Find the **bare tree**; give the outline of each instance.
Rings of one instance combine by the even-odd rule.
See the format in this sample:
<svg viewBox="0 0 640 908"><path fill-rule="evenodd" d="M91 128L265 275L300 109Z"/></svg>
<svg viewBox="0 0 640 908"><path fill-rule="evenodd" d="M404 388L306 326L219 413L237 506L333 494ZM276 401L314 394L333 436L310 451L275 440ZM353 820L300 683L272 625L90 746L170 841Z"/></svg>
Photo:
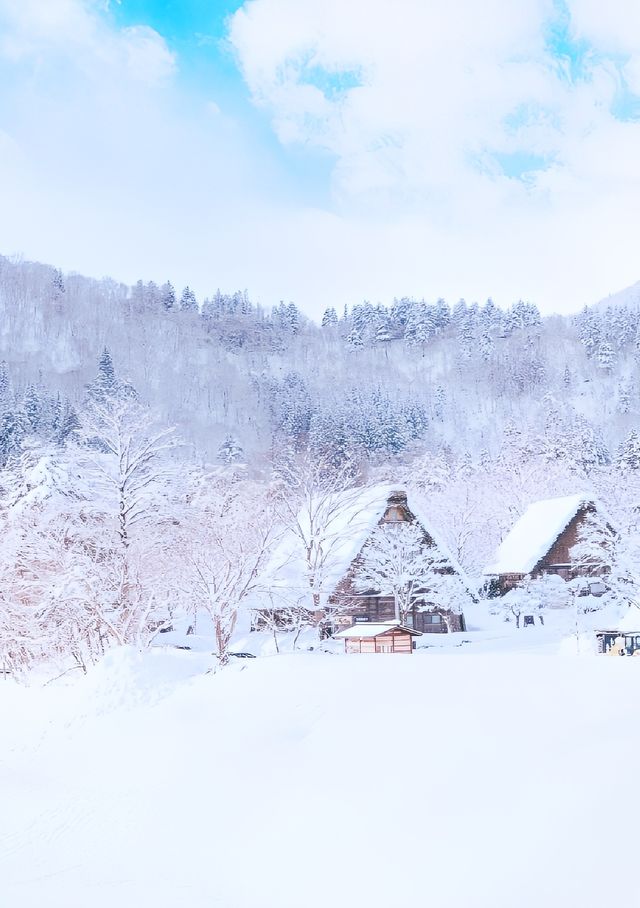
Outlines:
<svg viewBox="0 0 640 908"><path fill-rule="evenodd" d="M211 477L201 477L199 491L192 500L185 520L179 554L181 585L186 604L196 617L200 610L208 615L213 625L215 641L215 652L222 666L228 661L229 647L240 612L248 603L250 597L261 590L262 571L276 536L277 524L269 492L253 483L235 483L231 485Z"/></svg>
<svg viewBox="0 0 640 908"><path fill-rule="evenodd" d="M130 395L108 396L91 401L83 416L82 433L84 444L72 450L73 464L84 477L85 487L69 544L83 568L77 579L77 590L82 593L88 610L116 642L143 645L169 620L170 578L167 561L182 508L182 471L172 454L181 446L172 429L158 428L153 414Z"/></svg>
<svg viewBox="0 0 640 908"><path fill-rule="evenodd" d="M361 562L355 571L354 584L359 591L394 596L395 621L405 625L414 607L424 610L447 606L433 596L434 591L447 562L434 546L429 546L422 528L412 523L394 523L377 526L362 551Z"/></svg>
<svg viewBox="0 0 640 908"><path fill-rule="evenodd" d="M300 608L308 612L323 635L325 611L335 582L336 569L341 557L340 550L349 536L361 524L366 508L362 487L356 487L354 465L348 459L339 467L325 459L314 457L306 453L278 469L279 485L277 496L277 513L282 524L287 527L292 546L288 557L302 562L302 589L291 590L290 608L295 600Z"/></svg>

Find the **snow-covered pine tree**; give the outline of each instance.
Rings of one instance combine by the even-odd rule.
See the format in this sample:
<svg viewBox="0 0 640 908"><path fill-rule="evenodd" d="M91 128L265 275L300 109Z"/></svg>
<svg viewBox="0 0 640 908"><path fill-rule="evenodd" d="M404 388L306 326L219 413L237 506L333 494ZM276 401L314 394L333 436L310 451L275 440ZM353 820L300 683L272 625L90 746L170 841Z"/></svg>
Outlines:
<svg viewBox="0 0 640 908"><path fill-rule="evenodd" d="M198 312L198 305L195 293L189 286L186 286L182 293L180 301L180 307L181 311L196 313Z"/></svg>
<svg viewBox="0 0 640 908"><path fill-rule="evenodd" d="M619 448L616 457L616 465L619 469L623 469L635 471L640 469L640 437L636 429L632 429L628 434Z"/></svg>
<svg viewBox="0 0 640 908"><path fill-rule="evenodd" d="M596 358L597 363L600 369L609 374L613 371L615 360L615 354L613 348L609 342L602 342L599 346L597 351Z"/></svg>
<svg viewBox="0 0 640 908"><path fill-rule="evenodd" d="M52 279L52 297L54 302L60 302L64 296L66 291L62 271L55 268Z"/></svg>
<svg viewBox="0 0 640 908"><path fill-rule="evenodd" d="M24 425L26 430L31 433L37 433L41 427L43 419L43 402L41 397L37 390L33 385L29 385L25 392L22 405L25 419Z"/></svg>
<svg viewBox="0 0 640 908"><path fill-rule="evenodd" d="M160 296L162 307L165 311L173 311L176 307L176 298L175 289L169 280L160 288Z"/></svg>
<svg viewBox="0 0 640 908"><path fill-rule="evenodd" d="M226 465L232 465L242 463L245 458L244 452L241 446L237 440L233 435L229 434L220 446L217 459L222 463Z"/></svg>
<svg viewBox="0 0 640 908"><path fill-rule="evenodd" d="M105 399L114 395L118 392L119 387L111 354L108 348L105 347L99 358L97 376L87 387L87 394L89 398L98 401L104 401Z"/></svg>
<svg viewBox="0 0 640 908"><path fill-rule="evenodd" d="M330 307L325 310L322 320L321 325L323 328L334 327L338 322L338 318L334 307Z"/></svg>
<svg viewBox="0 0 640 908"><path fill-rule="evenodd" d="M0 418L0 465L6 465L10 458L19 456L22 448L23 441L28 431L28 426L26 423L26 419L21 409L6 409Z"/></svg>

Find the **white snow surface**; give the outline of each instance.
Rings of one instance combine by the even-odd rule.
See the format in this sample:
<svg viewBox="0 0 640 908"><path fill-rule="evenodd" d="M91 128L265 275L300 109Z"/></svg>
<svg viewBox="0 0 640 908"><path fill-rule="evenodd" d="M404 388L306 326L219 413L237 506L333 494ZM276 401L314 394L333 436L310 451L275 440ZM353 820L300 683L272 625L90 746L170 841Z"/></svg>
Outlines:
<svg viewBox="0 0 640 908"><path fill-rule="evenodd" d="M488 575L497 575L509 573L528 574L547 552L581 506L591 501L588 495L577 494L569 496L544 500L533 503L518 520L497 549L494 560L487 567L484 573Z"/></svg>
<svg viewBox="0 0 640 908"><path fill-rule="evenodd" d="M612 869L636 867L636 813L621 809L613 781L640 746L639 660L559 656L547 647L551 632L547 626L510 634L511 653L472 651L471 635L457 635L411 657L303 653L238 662L218 673L205 673L211 662L200 654L162 650L141 655L130 650L115 651L85 679L69 684L24 689L9 681L0 683L0 905L10 908L174 908L311 908L402 905L406 908L566 908L594 908L611 903Z"/></svg>
<svg viewBox="0 0 640 908"><path fill-rule="evenodd" d="M429 519L412 500L411 491L399 484L380 484L364 488L359 492L351 491L336 495L336 502L343 496L345 505L339 507L326 528L324 547L329 553L325 564L320 605L324 608L328 600L382 517L387 507L389 496L394 492L405 492L408 497L408 507L431 538L439 551L464 579L462 568L441 543L437 532L431 525ZM274 551L262 575L261 586L269 590L269 598L262 594L254 596L248 605L253 608L263 608L298 605L309 600L309 586L307 578L304 549L300 538L293 530L288 530ZM302 511L298 516L299 524L308 532L308 516Z"/></svg>

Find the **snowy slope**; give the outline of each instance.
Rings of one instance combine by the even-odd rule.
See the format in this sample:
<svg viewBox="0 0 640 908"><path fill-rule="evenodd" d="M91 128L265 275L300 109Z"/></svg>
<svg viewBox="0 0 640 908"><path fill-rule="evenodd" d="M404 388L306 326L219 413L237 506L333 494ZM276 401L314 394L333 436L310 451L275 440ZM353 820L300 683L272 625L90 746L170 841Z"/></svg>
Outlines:
<svg viewBox="0 0 640 908"><path fill-rule="evenodd" d="M621 290L613 293L598 302L596 306L600 308L628 306L630 308L635 309L640 307L640 280L632 285Z"/></svg>
<svg viewBox="0 0 640 908"><path fill-rule="evenodd" d="M298 655L244 661L219 674L204 674L206 659L186 653L154 653L141 657L126 651L113 654L84 681L71 686L24 690L7 683L0 685L0 719L4 745L0 758L0 904L9 908L213 908L312 908L397 905L442 908L526 908L610 905L612 890L611 868L636 866L635 814L622 808L613 782L640 745L637 661L590 658L424 655L409 657Z"/></svg>

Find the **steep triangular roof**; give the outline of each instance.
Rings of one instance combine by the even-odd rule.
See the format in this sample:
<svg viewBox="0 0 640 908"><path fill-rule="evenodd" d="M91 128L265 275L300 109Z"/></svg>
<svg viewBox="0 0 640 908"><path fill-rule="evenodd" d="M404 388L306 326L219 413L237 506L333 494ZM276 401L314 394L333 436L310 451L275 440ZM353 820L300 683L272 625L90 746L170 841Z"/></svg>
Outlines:
<svg viewBox="0 0 640 908"><path fill-rule="evenodd" d="M398 493L407 494L399 485L382 484L342 493L336 493L336 498L344 497L344 505L336 510L329 529L330 551L325 569L320 607L325 607L336 588L345 576L388 507L390 498ZM260 586L270 590L271 603L260 597L260 603L250 603L255 608L294 606L309 600L309 587L306 573L305 556L301 540L293 530L288 529L273 553L261 578ZM451 565L454 571L464 576L460 567L438 541L432 529L409 503L408 508L441 554ZM303 526L307 516L302 511L298 516L298 520Z"/></svg>
<svg viewBox="0 0 640 908"><path fill-rule="evenodd" d="M498 548L494 558L484 571L487 575L519 574L528 574L547 553L580 509L594 504L593 499L583 493L569 496L549 499L536 502L528 507L524 514L520 517Z"/></svg>

